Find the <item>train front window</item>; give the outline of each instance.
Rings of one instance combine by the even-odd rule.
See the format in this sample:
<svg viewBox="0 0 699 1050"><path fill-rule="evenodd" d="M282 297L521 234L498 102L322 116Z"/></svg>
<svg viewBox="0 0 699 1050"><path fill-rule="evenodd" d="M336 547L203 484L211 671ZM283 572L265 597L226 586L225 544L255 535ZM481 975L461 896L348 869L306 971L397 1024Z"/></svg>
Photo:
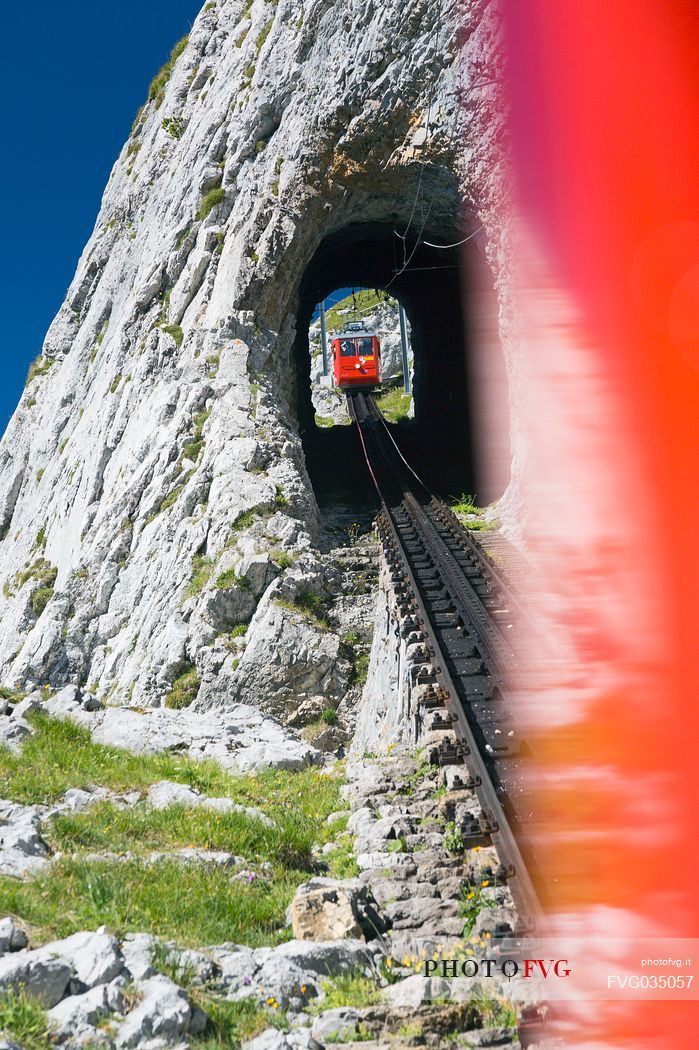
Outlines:
<svg viewBox="0 0 699 1050"><path fill-rule="evenodd" d="M351 339L345 339L340 341L340 352L342 357L353 357L357 356L355 340Z"/></svg>
<svg viewBox="0 0 699 1050"><path fill-rule="evenodd" d="M367 357L373 356L373 342L372 338L363 338L358 340L359 346L359 352L360 356Z"/></svg>

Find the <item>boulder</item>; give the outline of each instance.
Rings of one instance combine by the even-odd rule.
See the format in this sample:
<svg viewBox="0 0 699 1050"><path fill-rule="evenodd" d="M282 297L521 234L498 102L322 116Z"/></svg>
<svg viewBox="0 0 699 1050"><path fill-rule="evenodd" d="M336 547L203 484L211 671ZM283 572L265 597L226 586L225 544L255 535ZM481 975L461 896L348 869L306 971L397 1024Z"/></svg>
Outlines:
<svg viewBox="0 0 699 1050"><path fill-rule="evenodd" d="M46 713L54 717L61 717L69 714L79 707L82 694L78 686L72 685L68 685L59 691L44 704L44 709Z"/></svg>
<svg viewBox="0 0 699 1050"><path fill-rule="evenodd" d="M214 960L220 972L220 982L229 998L238 998L236 993L241 992L241 998L251 995L253 991L253 981L260 964L259 952L245 947L230 944L210 947L207 951L207 955Z"/></svg>
<svg viewBox="0 0 699 1050"><path fill-rule="evenodd" d="M123 1010L123 991L126 981L122 978L118 978L108 984L100 984L81 994L69 996L53 1007L48 1013L48 1019L52 1028L61 1039L88 1041L96 1037L95 1026L111 1013Z"/></svg>
<svg viewBox="0 0 699 1050"><path fill-rule="evenodd" d="M87 712L91 712L98 711L103 709L103 705L99 699L92 694L85 694L80 705L82 709Z"/></svg>
<svg viewBox="0 0 699 1050"><path fill-rule="evenodd" d="M156 975L139 983L138 988L143 997L141 1001L128 1015L117 1031L115 1041L117 1048L137 1047L142 1046L148 1039L159 1038L170 1044L177 1043L187 1031L192 1015L192 1010L185 991L164 975Z"/></svg>
<svg viewBox="0 0 699 1050"><path fill-rule="evenodd" d="M36 691L31 693L13 707L12 714L15 719L23 719L27 716L43 709L44 705L42 696L40 692Z"/></svg>
<svg viewBox="0 0 699 1050"><path fill-rule="evenodd" d="M325 941L352 938L373 939L386 931L387 924L369 888L359 880L340 880L316 878L299 887L292 901L290 911L291 923L295 939L310 941Z"/></svg>
<svg viewBox="0 0 699 1050"><path fill-rule="evenodd" d="M357 1010L349 1007L342 1007L325 1011L314 1022L311 1031L313 1037L322 1043L355 1042L358 1030L359 1014Z"/></svg>
<svg viewBox="0 0 699 1050"><path fill-rule="evenodd" d="M310 1029L304 1028L293 1029L288 1032L283 1032L273 1027L264 1031L250 1041L246 1041L243 1045L243 1050L323 1050L322 1045L312 1037Z"/></svg>
<svg viewBox="0 0 699 1050"><path fill-rule="evenodd" d="M142 981L155 975L157 971L152 964L152 960L157 941L151 934L143 933L127 934L121 942L121 951L125 966L132 978L136 981Z"/></svg>
<svg viewBox="0 0 699 1050"><path fill-rule="evenodd" d="M254 991L262 1003L272 996L278 1003L280 1008L285 1011L290 1010L299 1011L305 1009L312 1000L318 997L321 991L320 984L320 976L294 960L272 953L263 963L254 975ZM245 998L249 996L251 989L244 986L243 990L235 998Z"/></svg>
<svg viewBox="0 0 699 1050"><path fill-rule="evenodd" d="M210 798L185 785L167 781L162 781L151 786L148 791L146 800L151 807L158 810L164 809L171 805L177 804L207 809L222 813L243 813L248 817L259 821L269 828L274 827L273 821L257 808L236 803L232 799L225 797L214 797Z"/></svg>
<svg viewBox="0 0 699 1050"><path fill-rule="evenodd" d="M13 917L9 916L0 919L0 954L21 950L27 947L28 941L27 934L16 922Z"/></svg>
<svg viewBox="0 0 699 1050"><path fill-rule="evenodd" d="M23 719L13 714L11 717L7 716L0 716L0 746L3 746L16 753L20 752L22 743L32 732L30 725Z"/></svg>
<svg viewBox="0 0 699 1050"><path fill-rule="evenodd" d="M19 878L36 873L49 863L49 850L40 833L42 815L39 807L22 805L5 800L0 800L0 874Z"/></svg>
<svg viewBox="0 0 699 1050"><path fill-rule="evenodd" d="M61 940L46 945L38 951L47 957L59 959L66 962L72 969L75 978L84 989L90 989L96 985L108 983L120 974L124 966L124 959L116 938L105 932L80 932Z"/></svg>
<svg viewBox="0 0 699 1050"><path fill-rule="evenodd" d="M382 957L384 949L378 942L370 945L360 940L348 940L316 942L294 940L286 942L273 949L259 949L254 953L258 959L262 953L265 963L275 964L283 960L291 962L310 973L325 977L331 975L335 976L360 971L369 975L375 971L377 959Z"/></svg>
<svg viewBox="0 0 699 1050"><path fill-rule="evenodd" d="M148 790L146 798L147 803L154 809L161 810L176 804L190 806L200 804L201 797L197 791L185 785L166 781L162 781L151 786Z"/></svg>
<svg viewBox="0 0 699 1050"><path fill-rule="evenodd" d="M0 992L25 990L27 994L38 1000L46 1008L54 1007L64 996L73 975L72 967L66 960L48 957L41 948L33 951L23 950L0 958Z"/></svg>
<svg viewBox="0 0 699 1050"><path fill-rule="evenodd" d="M383 991L383 999L394 1008L404 1008L415 1009L435 999L452 999L452 982L437 978L427 978L419 974L414 974L387 986Z"/></svg>

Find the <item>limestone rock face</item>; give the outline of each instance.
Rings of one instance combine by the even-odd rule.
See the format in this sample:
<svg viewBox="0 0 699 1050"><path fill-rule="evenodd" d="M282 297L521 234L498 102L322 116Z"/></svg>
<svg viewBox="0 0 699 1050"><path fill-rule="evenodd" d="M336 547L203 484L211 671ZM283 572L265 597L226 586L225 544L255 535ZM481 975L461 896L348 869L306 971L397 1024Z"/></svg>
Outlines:
<svg viewBox="0 0 699 1050"><path fill-rule="evenodd" d="M163 90L146 103L111 173L93 232L0 449L0 680L12 686L80 684L102 700L144 708L160 706L180 679L212 681L229 655L222 643L254 616L261 597L286 570L279 553L312 557L319 517L300 441L294 346L303 274L321 241L353 223L408 221L421 172L434 197L430 223L439 231L445 209L452 213L459 179L477 205L492 211L488 199L476 203L475 185L488 147L480 107L474 126L481 136L471 152L462 150L457 85L481 78L488 35L478 0L440 14L432 0L279 1L222 0L204 6ZM247 654L230 695L219 688L217 703L245 697L253 704L281 630L278 613L266 606L271 643ZM342 666L318 644L322 687L342 691ZM316 694L321 686L301 663L294 672L304 689ZM274 680L269 709L285 707L284 684Z"/></svg>

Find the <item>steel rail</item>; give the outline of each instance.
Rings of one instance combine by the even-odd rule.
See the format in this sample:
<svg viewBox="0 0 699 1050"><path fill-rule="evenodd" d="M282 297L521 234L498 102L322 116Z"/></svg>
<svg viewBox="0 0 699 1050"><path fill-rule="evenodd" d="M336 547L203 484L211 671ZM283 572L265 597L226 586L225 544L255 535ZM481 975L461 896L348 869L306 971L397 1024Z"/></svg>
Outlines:
<svg viewBox="0 0 699 1050"><path fill-rule="evenodd" d="M488 611L487 600L492 578L487 570L492 568L467 535L462 535L450 524L448 508L432 495L401 454L370 394L355 392L348 394L348 408L357 428L366 462L382 506L379 525L388 562L407 587L403 598L416 612L416 627L428 643L427 655L439 681L448 716L438 724L453 731L458 742L458 754L452 761L463 761L469 773L466 785L474 790L482 809L480 831L491 840L500 860L499 878L507 881L522 922L528 927L544 929L543 909L521 847L522 837L516 816L496 767L498 759L513 757L505 742L500 755L487 742L488 720L496 708L492 696L501 696L517 686L522 674L517 653ZM459 552L472 556L473 572L480 576L486 595L481 594L459 560ZM496 587L510 598L510 591L498 575ZM486 722L485 729L474 712L477 707ZM519 607L519 601L512 598L512 606ZM487 695L494 682L497 690Z"/></svg>

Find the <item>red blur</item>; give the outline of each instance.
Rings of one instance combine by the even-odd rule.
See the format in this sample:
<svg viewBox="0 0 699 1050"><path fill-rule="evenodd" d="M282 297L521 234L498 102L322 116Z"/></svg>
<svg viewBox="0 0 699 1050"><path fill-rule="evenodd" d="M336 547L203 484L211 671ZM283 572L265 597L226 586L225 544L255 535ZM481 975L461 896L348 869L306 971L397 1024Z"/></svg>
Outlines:
<svg viewBox="0 0 699 1050"><path fill-rule="evenodd" d="M549 873L556 873L552 918L564 929L631 930L656 936L699 937L698 859L699 671L697 454L699 450L699 123L699 22L695 3L669 0L503 0L510 62L514 172L519 192L518 226L528 232L521 245L519 298L526 405L522 425L527 434L527 538L542 581L541 613L568 635L569 653L565 673L537 696L535 745L545 767L543 836ZM698 1003L668 1002L589 1010L568 1045L674 1050L696 1045Z"/></svg>

